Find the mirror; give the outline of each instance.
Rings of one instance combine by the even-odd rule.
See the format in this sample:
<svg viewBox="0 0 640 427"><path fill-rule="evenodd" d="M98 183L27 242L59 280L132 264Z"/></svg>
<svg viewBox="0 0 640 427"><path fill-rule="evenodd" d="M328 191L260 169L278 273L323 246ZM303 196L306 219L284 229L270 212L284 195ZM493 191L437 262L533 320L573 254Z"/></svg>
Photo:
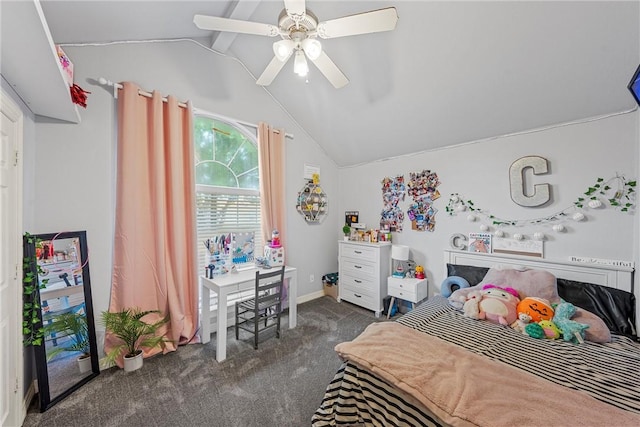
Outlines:
<svg viewBox="0 0 640 427"><path fill-rule="evenodd" d="M99 374L99 366L91 292L86 235L86 231L77 231L34 235L36 242L25 239L24 256L31 258L35 255L38 264L32 266L41 286L37 297L40 303L39 324L35 327L44 329L44 338L42 344L34 345L38 384L38 390L41 412L46 410Z"/></svg>

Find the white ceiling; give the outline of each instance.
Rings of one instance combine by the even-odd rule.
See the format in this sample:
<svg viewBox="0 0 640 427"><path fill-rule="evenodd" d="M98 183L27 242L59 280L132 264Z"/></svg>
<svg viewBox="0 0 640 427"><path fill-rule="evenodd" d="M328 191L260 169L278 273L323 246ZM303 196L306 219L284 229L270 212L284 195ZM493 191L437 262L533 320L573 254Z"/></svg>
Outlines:
<svg viewBox="0 0 640 427"><path fill-rule="evenodd" d="M640 60L640 1L497 1L331 1L307 0L307 5L321 21L395 5L399 18L396 31L325 40L322 47L351 81L345 88L335 90L312 64L307 84L293 73L292 64L287 64L268 89L317 143L342 167L631 109L636 105L626 87ZM195 13L275 24L284 4L280 1L266 0L259 2L244 0L231 16L236 1L41 1L55 43L67 43L178 38L199 38L210 41L211 33L197 29L192 22ZM227 53L238 57L257 78L272 58L272 38L248 35L227 36L218 46L230 45Z"/></svg>

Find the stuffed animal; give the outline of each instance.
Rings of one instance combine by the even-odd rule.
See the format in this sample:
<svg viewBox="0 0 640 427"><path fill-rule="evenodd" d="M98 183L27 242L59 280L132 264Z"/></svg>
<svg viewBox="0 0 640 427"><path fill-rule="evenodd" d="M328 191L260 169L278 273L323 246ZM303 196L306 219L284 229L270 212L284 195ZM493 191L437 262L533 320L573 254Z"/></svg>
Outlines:
<svg viewBox="0 0 640 427"><path fill-rule="evenodd" d="M535 323L539 322L542 320L551 320L553 317L554 311L548 300L542 298L532 297L525 297L517 304L517 312L527 314L531 317L531 321Z"/></svg>
<svg viewBox="0 0 640 427"><path fill-rule="evenodd" d="M517 313L516 308L519 301L518 293L515 289L498 287L492 284L483 285L482 298L479 304L479 311L478 318L487 320L507 326L513 323L517 317Z"/></svg>
<svg viewBox="0 0 640 427"><path fill-rule="evenodd" d="M545 334L545 337L549 339L556 339L560 338L561 333L557 326L550 320L541 320L541 321L537 323L541 326Z"/></svg>
<svg viewBox="0 0 640 427"><path fill-rule="evenodd" d="M531 324L532 317L526 313L519 313L517 318L516 321L511 324L511 327L515 330L524 334L526 334L525 329L525 328L530 322Z"/></svg>
<svg viewBox="0 0 640 427"><path fill-rule="evenodd" d="M525 326L525 334L529 336L534 338L539 339L545 338L545 334L543 328L537 323L530 323Z"/></svg>
<svg viewBox="0 0 640 427"><path fill-rule="evenodd" d="M561 333L557 326L553 322L549 320L543 320L536 323L531 323L525 326L525 333L531 337L539 339L543 338L550 339L555 339L560 338Z"/></svg>
<svg viewBox="0 0 640 427"><path fill-rule="evenodd" d="M573 304L563 301L556 307L553 321L561 331L564 340L576 343L584 343L585 331L590 326L569 319L575 314L576 309Z"/></svg>
<svg viewBox="0 0 640 427"><path fill-rule="evenodd" d="M479 303L482 297L482 291L472 291L467 295L467 299L463 306L463 314L468 317L475 319L479 319Z"/></svg>

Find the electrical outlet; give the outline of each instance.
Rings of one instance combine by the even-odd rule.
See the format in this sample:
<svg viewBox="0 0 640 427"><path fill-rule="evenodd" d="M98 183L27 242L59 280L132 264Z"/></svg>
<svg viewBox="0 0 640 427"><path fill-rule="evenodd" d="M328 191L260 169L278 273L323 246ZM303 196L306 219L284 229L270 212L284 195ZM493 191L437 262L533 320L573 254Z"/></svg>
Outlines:
<svg viewBox="0 0 640 427"><path fill-rule="evenodd" d="M312 283L315 281L315 277L312 273L309 277L309 282Z"/></svg>

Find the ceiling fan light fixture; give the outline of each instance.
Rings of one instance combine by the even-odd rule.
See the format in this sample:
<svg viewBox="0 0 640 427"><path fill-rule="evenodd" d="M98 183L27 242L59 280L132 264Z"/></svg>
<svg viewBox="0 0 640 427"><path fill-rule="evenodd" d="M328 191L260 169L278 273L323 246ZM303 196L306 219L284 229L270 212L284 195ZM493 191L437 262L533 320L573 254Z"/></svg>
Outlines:
<svg viewBox="0 0 640 427"><path fill-rule="evenodd" d="M273 50L275 55L279 60L283 62L287 60L291 54L296 44L291 40L287 40L283 39L273 44Z"/></svg>
<svg viewBox="0 0 640 427"><path fill-rule="evenodd" d="M304 52L301 50L297 50L295 54L294 67L294 73L302 77L307 76L309 69Z"/></svg>
<svg viewBox="0 0 640 427"><path fill-rule="evenodd" d="M322 47L321 42L316 39L312 39L308 38L303 40L301 44L302 48L307 56L308 56L310 60L314 61L319 57L322 52Z"/></svg>

